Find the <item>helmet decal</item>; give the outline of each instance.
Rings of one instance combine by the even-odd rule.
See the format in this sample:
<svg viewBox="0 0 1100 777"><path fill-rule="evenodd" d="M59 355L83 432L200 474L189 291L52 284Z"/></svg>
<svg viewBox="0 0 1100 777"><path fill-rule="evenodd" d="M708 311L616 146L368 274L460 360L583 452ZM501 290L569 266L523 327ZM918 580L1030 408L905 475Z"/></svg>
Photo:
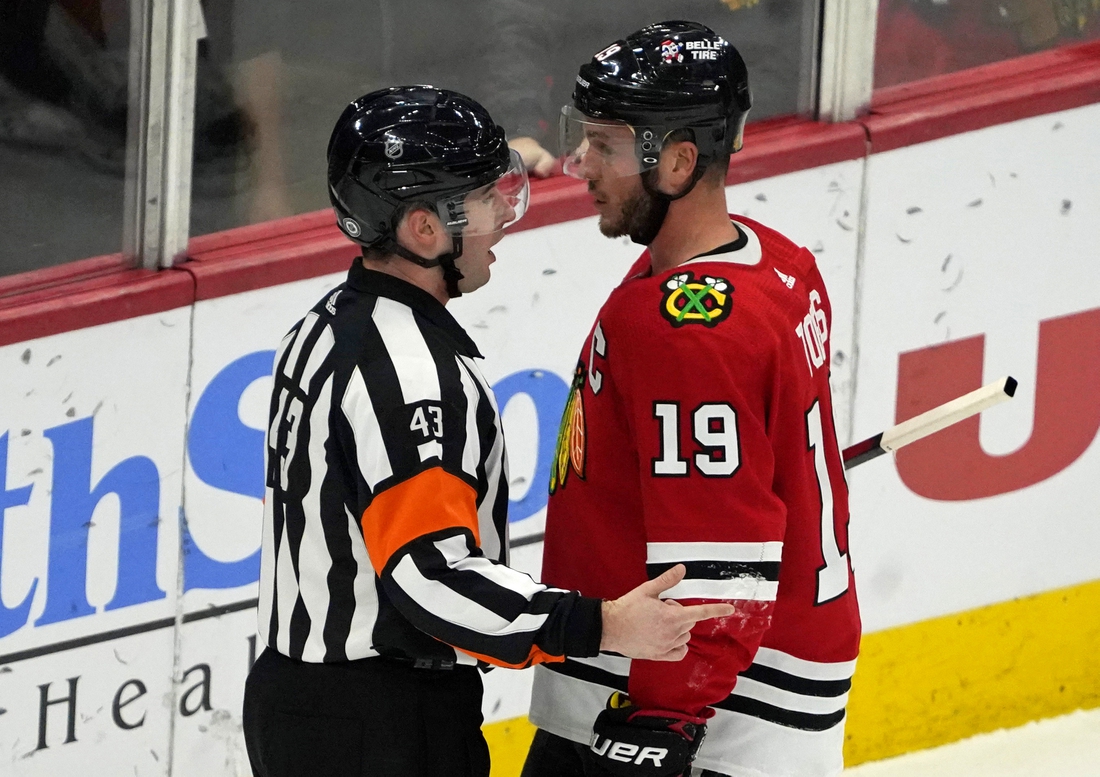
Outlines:
<svg viewBox="0 0 1100 777"><path fill-rule="evenodd" d="M618 42L609 46L602 51L596 54L594 57L597 61L603 61L622 50L621 46Z"/></svg>
<svg viewBox="0 0 1100 777"><path fill-rule="evenodd" d="M398 159L404 154L404 141L396 137L388 136L385 140L385 144L384 153L387 158L394 160Z"/></svg>
<svg viewBox="0 0 1100 777"><path fill-rule="evenodd" d="M666 64L683 63L684 56L681 52L681 44L670 39L666 39L660 44L662 61Z"/></svg>
<svg viewBox="0 0 1100 777"><path fill-rule="evenodd" d="M358 223L353 218L345 218L342 223L347 233L352 237L358 237L361 233L361 229Z"/></svg>
<svg viewBox="0 0 1100 777"><path fill-rule="evenodd" d="M719 37L717 40L694 40L686 42L686 49L690 51L694 60L717 60L719 51L727 44L725 40Z"/></svg>

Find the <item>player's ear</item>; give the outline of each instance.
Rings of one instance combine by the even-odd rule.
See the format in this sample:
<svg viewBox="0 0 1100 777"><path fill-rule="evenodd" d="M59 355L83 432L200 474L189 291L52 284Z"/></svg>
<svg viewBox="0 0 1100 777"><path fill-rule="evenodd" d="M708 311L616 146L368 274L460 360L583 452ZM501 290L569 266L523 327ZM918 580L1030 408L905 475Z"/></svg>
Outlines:
<svg viewBox="0 0 1100 777"><path fill-rule="evenodd" d="M682 191L690 182L698 160L698 149L693 142L686 140L667 142L665 144L658 162L659 174L659 189L666 194L672 194Z"/></svg>

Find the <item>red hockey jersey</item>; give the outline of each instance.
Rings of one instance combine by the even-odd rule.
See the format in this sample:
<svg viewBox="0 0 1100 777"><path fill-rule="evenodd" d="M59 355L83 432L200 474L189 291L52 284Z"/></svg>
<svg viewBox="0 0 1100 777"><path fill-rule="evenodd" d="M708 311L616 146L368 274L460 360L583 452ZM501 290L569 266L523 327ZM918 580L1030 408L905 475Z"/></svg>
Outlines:
<svg viewBox="0 0 1100 777"><path fill-rule="evenodd" d="M608 599L616 598L678 562L687 565L687 577L666 595L684 602L726 600L739 607L735 616L696 625L686 659L679 662L632 661L610 654L537 669L531 716L536 725L573 740L588 742L592 723L612 689L627 690L639 707L697 713L707 705L716 709L696 764L726 774L822 775L840 772L844 711L860 637L858 610L847 549L848 495L834 427L829 383L831 307L812 255L774 231L742 217L732 217L742 236L729 250L699 257L652 276L647 252L605 303L582 350L562 423L551 479L542 578L549 584Z"/></svg>

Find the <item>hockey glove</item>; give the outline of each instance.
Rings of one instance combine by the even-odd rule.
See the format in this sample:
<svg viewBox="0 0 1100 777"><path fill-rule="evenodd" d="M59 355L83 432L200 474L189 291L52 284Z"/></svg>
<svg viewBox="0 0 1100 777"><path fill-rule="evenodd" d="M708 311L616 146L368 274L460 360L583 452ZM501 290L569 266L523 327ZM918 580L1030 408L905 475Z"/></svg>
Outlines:
<svg viewBox="0 0 1100 777"><path fill-rule="evenodd" d="M677 777L690 774L690 767L705 733L707 719L715 713L707 707L700 716L695 717L676 712L643 710L633 706L626 694L615 691L594 723L591 745L586 753L586 776L593 777Z"/></svg>

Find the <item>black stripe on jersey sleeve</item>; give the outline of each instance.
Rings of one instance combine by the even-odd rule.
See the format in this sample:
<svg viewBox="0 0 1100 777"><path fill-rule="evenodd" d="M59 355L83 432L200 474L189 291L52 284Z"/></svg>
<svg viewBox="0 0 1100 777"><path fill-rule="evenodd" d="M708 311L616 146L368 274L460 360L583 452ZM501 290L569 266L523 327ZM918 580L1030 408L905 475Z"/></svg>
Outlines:
<svg viewBox="0 0 1100 777"><path fill-rule="evenodd" d="M301 380L317 342L328 325L326 321L317 320L306 336L298 355L298 360L294 367L290 378L297 393L304 398L311 392L303 392L300 386ZM324 370L319 368L311 379L311 384L319 375L324 374ZM302 336L301 328L296 338Z"/></svg>
<svg viewBox="0 0 1100 777"><path fill-rule="evenodd" d="M289 554L296 580L301 580L299 558L300 548L305 526L305 518L300 499L290 499L283 503L285 517L283 542L289 543ZM300 660L311 625L311 620L305 607L299 589L291 613L289 623L283 627L289 630L289 656ZM307 457L295 456L296 463Z"/></svg>
<svg viewBox="0 0 1100 777"><path fill-rule="evenodd" d="M845 714L844 708L833 713L821 714L808 713L786 709L754 699L737 695L731 695L726 699L712 706L722 709L751 716L789 728L818 732L830 729L843 721Z"/></svg>
<svg viewBox="0 0 1100 777"><path fill-rule="evenodd" d="M408 436L395 430L391 419L404 408L403 396L396 370L389 356L382 338L372 321L368 320L362 334L362 348L359 365L366 389L377 418L388 455L391 469L394 474L391 484L403 481L422 468L416 448L408 445ZM381 490L381 483L376 487Z"/></svg>
<svg viewBox="0 0 1100 777"><path fill-rule="evenodd" d="M284 535L285 520L283 514L283 503L277 499L273 499L272 504L273 560L271 567L272 580L271 591L271 609L266 644L272 646L276 645L280 624L279 611L278 560L281 543L285 540Z"/></svg>
<svg viewBox="0 0 1100 777"><path fill-rule="evenodd" d="M746 577L778 582L780 562L738 562L706 560L708 561L691 561L647 563L646 568L649 579L653 579L679 563L686 567L686 579L731 580Z"/></svg>
<svg viewBox="0 0 1100 777"><path fill-rule="evenodd" d="M486 468L486 463L497 440L497 423L498 417L493 405L477 375L468 370L469 377L478 392L479 398L476 416L476 424L481 443L481 452L478 464L477 476L479 484L483 484L479 491L479 505L488 487L488 478ZM462 369L468 369L464 364Z"/></svg>
<svg viewBox="0 0 1100 777"><path fill-rule="evenodd" d="M409 428L416 406L423 403L405 404L396 369L377 329L369 318L364 323L364 331L360 334L361 350L358 363L370 401L377 417L383 441L388 455L392 476L376 484L375 494L440 464L435 458L421 462L417 445L430 439L417 436ZM440 387L441 405L443 409L445 437L456 429L460 431L463 445L465 440L465 396L459 383L457 395L448 386L449 377L441 373L438 360L434 359ZM478 490L476 481L461 469L462 443L457 446L457 465L448 466L444 461L444 468ZM444 443L444 457L454 456L453 446ZM425 339L431 352L431 338ZM457 380L457 371L452 376Z"/></svg>
<svg viewBox="0 0 1100 777"><path fill-rule="evenodd" d="M467 424L466 420L468 401L461 379L454 346L448 338L444 338L441 331L418 314L413 317L435 363L440 389L440 401L443 411L443 434L441 442L443 449L443 469L454 474L463 473L462 460L467 438ZM473 478L468 472L462 477L469 482ZM475 485L475 490L480 494L485 492Z"/></svg>
<svg viewBox="0 0 1100 777"><path fill-rule="evenodd" d="M509 547L507 526L509 503L509 486L504 468L502 465L495 504L493 506L493 522L500 540L501 547L499 556L496 560L504 564L509 564ZM530 487L539 487L537 483Z"/></svg>
<svg viewBox="0 0 1100 777"><path fill-rule="evenodd" d="M624 693L628 693L628 677L610 672L581 662L567 660L563 662L544 664L545 668L555 672L572 678L618 690Z"/></svg>
<svg viewBox="0 0 1100 777"><path fill-rule="evenodd" d="M817 714L794 711L782 708L743 696L732 695L712 706L728 711L749 715L786 727L809 731L822 731L832 728L844 719L845 713L843 709L827 714ZM568 661L544 665L547 669L582 681L600 685L624 692L628 692L628 678L580 662Z"/></svg>
<svg viewBox="0 0 1100 777"><path fill-rule="evenodd" d="M425 578L439 582L460 595L475 602L505 620L512 621L524 613L541 614L549 613L560 596L559 592L544 591L537 593L529 600L517 591L503 587L473 569L456 570L449 567L443 555L434 545L436 541L453 536L463 536L470 557L481 558L488 564L493 564L474 543L473 535L466 529L455 529L430 533L411 542L398 552L387 566L388 572L402 555L411 555L421 573ZM515 570L516 575L528 576Z"/></svg>
<svg viewBox="0 0 1100 777"><path fill-rule="evenodd" d="M754 663L739 675L777 688L802 695L826 698L840 697L851 690L851 679L837 680L815 680L794 675L769 667Z"/></svg>
<svg viewBox="0 0 1100 777"><path fill-rule="evenodd" d="M357 576L371 573L360 571L352 549L352 542L362 542L362 534L357 521L352 521L359 529L354 536L349 532L347 502L358 498L356 493L347 494L344 490L362 479L354 477L359 471L350 472L337 440L330 437L326 444L326 478L322 484L320 498L321 523L331 564L326 580L329 596L329 603L323 628L323 641L325 645L324 662L347 661L346 646L351 630L351 622L357 606L354 590ZM342 413L334 413L338 417L343 418ZM341 396L342 390L333 397Z"/></svg>
<svg viewBox="0 0 1100 777"><path fill-rule="evenodd" d="M378 603L378 612L374 622L372 634L372 647L382 655L411 659L424 658L456 661L456 652L452 647L436 639L415 626L401 613L388 596L381 580L375 577L375 586Z"/></svg>
<svg viewBox="0 0 1100 777"><path fill-rule="evenodd" d="M419 629L442 641L459 649L487 656L511 665L526 665L533 646L550 655L593 655L598 651L601 618L599 600L582 598L577 592L543 591L538 593L529 601L520 593L506 588L471 570L456 570L449 567L441 553L430 543L458 533L447 530L424 536L410 543L392 557L381 577L385 593L402 614ZM547 615L539 628L502 634L482 632L431 613L395 581L391 573L402 560L410 557L423 578L443 584L464 598L492 612L507 622L513 623L523 614ZM487 559L478 552L477 556L484 563L517 575L522 574ZM467 530L460 530L466 538L467 548L473 545L472 537Z"/></svg>
<svg viewBox="0 0 1100 777"><path fill-rule="evenodd" d="M282 374L292 348L294 339L299 335L304 319L298 321L284 337L285 347L280 342L281 352L277 353L277 357L273 365L273 378L276 383ZM279 411L280 399L280 392L276 390L272 392L269 404L268 422L269 426L274 422L276 415Z"/></svg>

